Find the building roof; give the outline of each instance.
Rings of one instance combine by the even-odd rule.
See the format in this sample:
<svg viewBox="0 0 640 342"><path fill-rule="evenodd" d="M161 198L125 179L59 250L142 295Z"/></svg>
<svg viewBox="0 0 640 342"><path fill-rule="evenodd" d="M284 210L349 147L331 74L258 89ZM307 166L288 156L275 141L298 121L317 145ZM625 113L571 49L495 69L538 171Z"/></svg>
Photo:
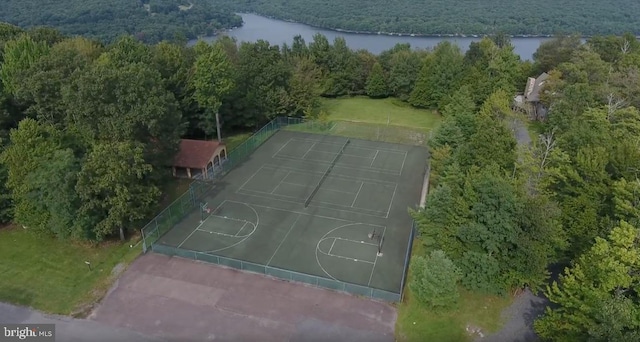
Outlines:
<svg viewBox="0 0 640 342"><path fill-rule="evenodd" d="M179 151L174 160L174 167L191 168L205 168L218 148L219 147L224 145L217 141L207 141L203 140L181 139L180 142Z"/></svg>
<svg viewBox="0 0 640 342"><path fill-rule="evenodd" d="M525 89L525 93L524 93L526 101L531 102L538 102L540 99L540 92L545 82L550 76L546 73L542 73L539 77L535 79L533 78L529 78Z"/></svg>

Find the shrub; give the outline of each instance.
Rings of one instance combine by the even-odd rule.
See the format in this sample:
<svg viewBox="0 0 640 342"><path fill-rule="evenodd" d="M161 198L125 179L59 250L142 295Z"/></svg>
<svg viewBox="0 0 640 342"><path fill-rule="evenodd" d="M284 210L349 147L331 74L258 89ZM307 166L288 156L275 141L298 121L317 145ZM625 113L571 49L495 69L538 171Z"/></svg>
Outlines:
<svg viewBox="0 0 640 342"><path fill-rule="evenodd" d="M457 285L458 281L462 278L462 273L446 255L443 251L439 250L431 253L429 257L424 257L420 256L414 257L411 266L413 278L409 285L411 290L419 301L433 308L450 308L456 305L459 295Z"/></svg>

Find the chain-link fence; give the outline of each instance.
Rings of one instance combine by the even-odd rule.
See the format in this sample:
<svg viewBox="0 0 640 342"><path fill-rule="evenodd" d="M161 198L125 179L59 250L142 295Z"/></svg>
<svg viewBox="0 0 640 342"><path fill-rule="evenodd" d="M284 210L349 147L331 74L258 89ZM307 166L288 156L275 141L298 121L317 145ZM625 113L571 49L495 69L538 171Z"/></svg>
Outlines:
<svg viewBox="0 0 640 342"><path fill-rule="evenodd" d="M306 274L280 268L258 264L240 260L206 253L182 249L159 244L155 244L151 247L153 251L164 255L175 256L221 265L241 270L255 273L268 275L279 279L298 282L308 284L319 287L350 293L367 297L392 302L396 302L400 301L401 297L400 293L396 293L364 286L348 283L337 280Z"/></svg>
<svg viewBox="0 0 640 342"><path fill-rule="evenodd" d="M341 136L358 139L402 144L420 146L426 146L431 135L431 131L419 128L389 125L347 121L312 121L293 118L282 118L288 125L283 129L295 131Z"/></svg>
<svg viewBox="0 0 640 342"><path fill-rule="evenodd" d="M190 185L188 190L148 223L141 231L143 240L143 252L147 251L148 247L153 245L157 240L190 213L199 206L199 201L206 193L212 189L216 181L222 177L234 167L243 161L256 149L265 141L278 130L280 126L277 119L274 119L229 153L227 157L222 160L221 164L212 167L208 169L206 174L200 174L194 177L194 181Z"/></svg>

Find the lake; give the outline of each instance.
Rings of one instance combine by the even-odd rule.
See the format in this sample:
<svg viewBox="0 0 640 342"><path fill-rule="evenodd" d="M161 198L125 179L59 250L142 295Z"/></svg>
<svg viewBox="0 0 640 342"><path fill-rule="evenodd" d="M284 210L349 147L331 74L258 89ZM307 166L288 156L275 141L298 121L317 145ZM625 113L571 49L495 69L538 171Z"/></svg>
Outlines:
<svg viewBox="0 0 640 342"><path fill-rule="evenodd" d="M344 37L349 47L355 50L364 49L376 54L392 48L399 43L409 43L414 48L428 49L434 47L441 41L448 40L457 44L464 52L468 51L469 43L480 40L480 38L464 37L419 37L348 33L313 27L308 25L283 21L252 14L240 13L245 24L241 27L223 33L240 41L254 42L261 39L273 44L281 45L285 43L290 45L295 35L301 35L308 44L316 33L324 34L330 41L337 37ZM511 38L516 53L524 60L531 60L534 53L541 43L552 38L537 37L533 38ZM204 41L213 41L217 37L205 37Z"/></svg>

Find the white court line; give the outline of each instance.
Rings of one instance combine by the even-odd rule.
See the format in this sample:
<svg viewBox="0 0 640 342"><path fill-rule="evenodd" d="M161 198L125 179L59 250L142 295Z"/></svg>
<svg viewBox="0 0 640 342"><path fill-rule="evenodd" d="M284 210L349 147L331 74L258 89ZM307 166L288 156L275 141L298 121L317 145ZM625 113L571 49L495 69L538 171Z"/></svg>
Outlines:
<svg viewBox="0 0 640 342"><path fill-rule="evenodd" d="M356 262L366 263L371 264L375 264L375 262L371 262L366 260L357 259L348 257L345 257L340 255L336 255L332 254L324 253L321 251L321 253L325 254L325 255L342 259L344 259Z"/></svg>
<svg viewBox="0 0 640 342"><path fill-rule="evenodd" d="M304 160L307 155L317 143L318 142L314 143L311 146L301 158L302 159Z"/></svg>
<svg viewBox="0 0 640 342"><path fill-rule="evenodd" d="M213 231L211 231L200 229L195 229L198 231L211 234L214 234L227 237L237 237L237 235L232 235L230 234Z"/></svg>
<svg viewBox="0 0 640 342"><path fill-rule="evenodd" d="M370 159L370 157L364 157L359 155L343 153L342 156L365 159ZM314 151L312 152L321 153L332 154L337 156L340 153L338 152L320 151Z"/></svg>
<svg viewBox="0 0 640 342"><path fill-rule="evenodd" d="M343 165L337 164L333 168L341 168L350 169L375 173L391 175L396 176L402 175L396 171L388 169L375 168L371 167L364 168L360 167L351 167ZM302 159L284 156L278 156L272 159L284 159L291 160L308 163L309 162L319 163L326 164L330 164L330 162L324 160L310 159L306 159L302 160Z"/></svg>
<svg viewBox="0 0 640 342"><path fill-rule="evenodd" d="M239 189L243 189L246 184L248 184L248 182L252 180L255 176L256 175L266 166L266 165L267 164L263 165L246 181L241 185Z"/></svg>
<svg viewBox="0 0 640 342"><path fill-rule="evenodd" d="M376 153L372 161L371 162L370 167L373 167L373 163L374 163L379 153L379 150L376 150Z"/></svg>
<svg viewBox="0 0 640 342"><path fill-rule="evenodd" d="M241 228L238 230L234 236L237 237L240 232L242 232L242 231L247 224L248 222L249 221L245 221Z"/></svg>
<svg viewBox="0 0 640 342"><path fill-rule="evenodd" d="M209 215L209 217L218 217L224 219L234 221L241 222L245 223L250 221L248 221L234 218L224 217L226 216L214 215Z"/></svg>
<svg viewBox="0 0 640 342"><path fill-rule="evenodd" d="M350 242L360 245L363 244L377 247L379 245L372 243L370 243L362 241L355 240L338 237L332 237L336 240L338 240ZM385 229L387 228L385 227L384 227Z"/></svg>
<svg viewBox="0 0 640 342"><path fill-rule="evenodd" d="M404 157L399 174L399 175L403 175L402 174L404 167L407 157L407 153L406 151Z"/></svg>
<svg viewBox="0 0 640 342"><path fill-rule="evenodd" d="M244 220L217 215L209 215L196 229L196 230L204 232L216 234L224 236L233 237L238 237L238 233L240 233L247 223L254 224L250 222L245 220ZM210 218L211 217L217 217L226 220L234 221L243 223L243 225L240 229L235 235L231 235L226 233L219 232L206 230L200 228L204 223L204 222Z"/></svg>
<svg viewBox="0 0 640 342"><path fill-rule="evenodd" d="M199 229L206 221L211 215L209 215L190 233L177 247L178 248L180 248L195 232L199 230ZM225 200L212 211L214 214L225 202L226 204L226 200Z"/></svg>
<svg viewBox="0 0 640 342"><path fill-rule="evenodd" d="M329 251L328 250L328 255L331 255L331 252L334 246L337 239L335 237L334 239Z"/></svg>
<svg viewBox="0 0 640 342"><path fill-rule="evenodd" d="M292 231L295 225L298 221L300 219L301 215L298 215L298 216L289 229L289 230L280 243L276 249L274 253L271 257L266 264L266 266L269 266L270 263L277 253L279 249L282 245L291 231Z"/></svg>
<svg viewBox="0 0 640 342"><path fill-rule="evenodd" d="M357 193L356 194L356 195L351 205L349 206L353 208L361 190L362 190L364 183L365 182L361 182L361 184Z"/></svg>
<svg viewBox="0 0 640 342"><path fill-rule="evenodd" d="M353 195L353 193L351 192L344 191L338 190L322 188L324 189L322 190L336 192L341 193ZM306 187L309 185L307 184L301 184L285 182L280 183L283 184L291 185L295 186Z"/></svg>
<svg viewBox="0 0 640 342"><path fill-rule="evenodd" d="M343 179L350 181L365 181L369 183L382 185L386 184L391 185L396 185L396 182L386 181L377 179L362 177L354 177L337 174L332 174L328 177L334 178ZM271 169L286 169L291 170L296 173L304 175L313 174L323 175L326 171L319 171L299 169L294 167L280 165L264 164L261 168L267 167ZM342 166L337 165L333 168L338 168ZM355 167L350 169L356 169ZM357 170L362 170L361 168Z"/></svg>
<svg viewBox="0 0 640 342"><path fill-rule="evenodd" d="M385 216L389 213L380 211L358 207L348 207L345 205L340 205L333 202L328 202L314 199L310 203L317 203L333 205L338 207L355 209L362 210L370 213L363 213L355 211L347 210L336 209L328 206L310 205L308 206L313 206L321 208L336 210L340 210L346 212L354 213L383 218L389 218ZM287 201L291 203L302 204L305 202L300 198L293 196L278 194L272 194L260 191L243 189L242 192L236 191L237 194L246 195L266 198L273 199L278 199L283 201ZM284 200L278 197L287 198L291 200ZM263 195L269 195L272 197L265 196ZM291 201L296 200L298 201Z"/></svg>
<svg viewBox="0 0 640 342"><path fill-rule="evenodd" d="M392 195L388 210L386 215L385 218L388 218L393 202L397 189L397 183L396 186L394 190L393 195Z"/></svg>
<svg viewBox="0 0 640 342"><path fill-rule="evenodd" d="M288 171L287 175L285 175L277 185L270 193L273 194L286 178L290 175L292 171Z"/></svg>
<svg viewBox="0 0 640 342"><path fill-rule="evenodd" d="M354 148L369 150L373 151L377 150L389 152L394 153L404 153L407 151L405 150L394 149L384 148L380 148L362 147L362 145L355 144L351 143L350 145L353 149ZM292 138L289 140L305 141L314 142L318 142L323 144L336 145L344 145L344 142L328 142L320 140L311 139L297 138Z"/></svg>
<svg viewBox="0 0 640 342"><path fill-rule="evenodd" d="M276 158L274 157L279 154L284 147L285 147L293 140L295 139L292 138L284 144L281 148L272 155L272 158Z"/></svg>
<svg viewBox="0 0 640 342"><path fill-rule="evenodd" d="M351 220L347 220L334 217L327 216L315 214L307 214L307 213L290 210L261 205L255 204L248 205L247 203L243 202L235 201L231 200L227 200L224 202L243 204L251 207L252 206L280 211L292 213L300 215L311 216L345 222L350 222L350 224L356 224ZM379 225L375 224L365 223L360 222L359 224L364 224L375 227L382 227L386 228L386 226ZM292 203L292 202L279 199L275 199L280 201ZM338 209L332 209L334 210L341 211ZM255 197L261 197L260 195Z"/></svg>
<svg viewBox="0 0 640 342"><path fill-rule="evenodd" d="M374 273L378 258L378 256L376 253L376 257L374 261L373 266L367 286L370 286L371 281ZM381 240L384 241L384 237L386 232L386 228L385 226L382 235Z"/></svg>
<svg viewBox="0 0 640 342"><path fill-rule="evenodd" d="M272 200L277 199L286 202L298 204L303 204L303 200L293 196L282 195L276 194L271 194L263 192L250 190L242 190L243 192L236 191L236 193L247 196L251 196L260 197ZM309 206L345 212L354 214L365 215L380 218L388 218L384 213L379 211L362 208L353 208L371 213L366 213L354 211L339 209L334 208L326 206L316 205L309 204ZM349 208L342 205L338 205L334 203L315 200L312 200L312 202L325 204L329 204L345 208ZM293 199L298 199L299 201L284 200L276 196L283 197ZM264 194L269 195L272 197L260 195L257 194ZM377 214L371 214L373 213L379 213Z"/></svg>

